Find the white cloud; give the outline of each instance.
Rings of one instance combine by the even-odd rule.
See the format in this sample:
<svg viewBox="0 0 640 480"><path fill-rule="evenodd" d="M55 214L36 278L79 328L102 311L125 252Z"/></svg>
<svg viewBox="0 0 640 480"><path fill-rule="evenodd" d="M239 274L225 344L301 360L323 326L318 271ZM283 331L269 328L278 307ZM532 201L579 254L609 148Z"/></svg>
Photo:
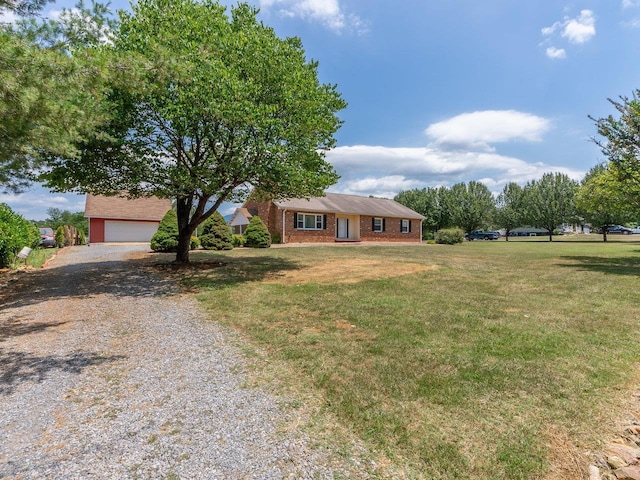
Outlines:
<svg viewBox="0 0 640 480"><path fill-rule="evenodd" d="M340 5L339 0L259 0L261 9L278 8L278 14L289 17L317 21L334 31L339 32L350 30L360 34L367 32L367 24L355 14L346 14Z"/></svg>
<svg viewBox="0 0 640 480"><path fill-rule="evenodd" d="M587 42L596 35L595 20L595 16L592 10L585 10L580 11L578 16L574 18L566 17L561 21L557 21L552 25L541 29L542 35L548 39L540 45L549 45L551 39L558 41L560 37L565 39L571 44L583 44ZM567 54L565 48L558 48L554 46L549 46L546 50L547 57L554 59L559 59L566 58ZM555 33L560 32L559 38Z"/></svg>
<svg viewBox="0 0 640 480"><path fill-rule="evenodd" d="M35 185L30 191L20 194L0 194L0 203L6 203L15 212L20 214L29 220L44 220L47 216L46 209L53 208L74 212L84 211L85 201L85 196L76 194L51 194L45 189Z"/></svg>
<svg viewBox="0 0 640 480"><path fill-rule="evenodd" d="M623 9L635 7L640 6L640 1L636 0L622 0L622 7Z"/></svg>
<svg viewBox="0 0 640 480"><path fill-rule="evenodd" d="M595 25L595 18L591 10L582 10L577 18L568 20L565 25L562 36L568 39L570 43L579 44L587 42L596 34Z"/></svg>
<svg viewBox="0 0 640 480"><path fill-rule="evenodd" d="M430 125L424 132L434 140L434 144L438 146L469 148L476 150L491 151L495 149L488 144L507 142L516 140L533 141L539 141L543 135L550 127L550 121L541 117L526 113L510 110L489 110L462 114L447 120Z"/></svg>
<svg viewBox="0 0 640 480"><path fill-rule="evenodd" d="M8 10L0 10L0 24L13 24L17 22L17 21L20 17L13 12Z"/></svg>
<svg viewBox="0 0 640 480"><path fill-rule="evenodd" d="M551 47L546 48L546 53L547 57L554 59L565 59L567 55L565 50L561 48Z"/></svg>
<svg viewBox="0 0 640 480"><path fill-rule="evenodd" d="M416 188L450 186L456 183L476 180L485 184L492 192L499 193L509 181L523 185L528 181L541 178L546 172L561 172L577 180L581 179L585 172L539 162L529 162L519 158L498 153L491 144L512 141L538 142L551 126L550 120L530 114L508 110L466 113L431 125L424 131L433 141L425 147L394 147L359 145L338 147L328 152L326 158L341 176L341 180L330 190L334 192L377 196L391 198L401 191Z"/></svg>
<svg viewBox="0 0 640 480"><path fill-rule="evenodd" d="M585 172L538 162L530 163L520 159L495 153L456 150L452 151L427 147L421 148L398 148L378 146L357 145L338 147L328 152L327 159L342 177L341 181L329 190L336 192L392 198L400 191L415 188L450 186L456 183L479 179L493 191L498 192L508 183L513 181L522 184L534 179L538 179L546 172L562 172L577 180L581 179Z"/></svg>

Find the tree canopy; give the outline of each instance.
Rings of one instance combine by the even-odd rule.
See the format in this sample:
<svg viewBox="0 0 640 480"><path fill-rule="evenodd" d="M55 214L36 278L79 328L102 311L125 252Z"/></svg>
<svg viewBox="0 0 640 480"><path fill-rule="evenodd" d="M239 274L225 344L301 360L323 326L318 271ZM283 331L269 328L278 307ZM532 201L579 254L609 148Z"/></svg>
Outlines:
<svg viewBox="0 0 640 480"><path fill-rule="evenodd" d="M453 224L462 228L465 233L469 234L492 220L495 206L493 195L485 185L476 181L470 181L468 184L460 183L453 185L450 190L449 201L451 216Z"/></svg>
<svg viewBox="0 0 640 480"><path fill-rule="evenodd" d="M612 164L602 164L596 166L589 171L576 191L576 205L580 214L584 219L595 227L601 228L603 235L603 240L607 242L607 225L618 224L623 224L633 219L635 214L639 214L638 209L633 206L637 203L637 199L627 193L619 179L619 174L616 170L616 166Z"/></svg>
<svg viewBox="0 0 640 480"><path fill-rule="evenodd" d="M274 31L257 20L257 10L243 3L231 8L229 16L222 5L210 0L141 0L132 6L132 13L121 12L120 27L114 36L112 45L101 47L112 63L106 102L111 115L98 134L76 144L80 154L74 157L54 159L44 177L48 186L58 190L111 195L126 191L132 197L152 195L175 200L180 234L176 261L187 262L191 233L225 201L242 201L253 187L275 198L306 197L320 194L339 178L323 154L336 143L333 136L342 123L335 113L347 106L333 85L321 84L318 79L316 62L307 60L299 38L278 38Z"/></svg>
<svg viewBox="0 0 640 480"><path fill-rule="evenodd" d="M102 65L87 47L99 44L112 24L108 18L108 9L103 5L95 4L89 9L79 2L77 11L63 10L59 20L44 20L37 18L24 18L15 25L0 25L0 191L19 191L25 188L34 177L34 173L47 157L73 157L78 154L77 143L103 121L102 110L98 107L101 94ZM32 14L46 2L35 1L10 2L4 4L18 13Z"/></svg>
<svg viewBox="0 0 640 480"><path fill-rule="evenodd" d="M525 187L524 198L526 206L525 218L533 225L548 230L549 234L549 240L552 241L553 231L565 223L576 221L575 194L577 184L565 174L557 173L545 173L540 180L535 180L527 183Z"/></svg>
<svg viewBox="0 0 640 480"><path fill-rule="evenodd" d="M593 139L610 162L615 168L615 172L623 184L625 189L637 198L640 198L640 101L638 97L640 90L637 90L631 98L621 97L619 101L609 100L619 114L619 119L611 115L600 119L590 118L595 121L598 133L603 139Z"/></svg>
<svg viewBox="0 0 640 480"><path fill-rule="evenodd" d="M510 182L505 186L503 190L498 196L496 200L495 220L497 225L505 230L505 237L508 242L510 231L523 225L523 221L525 217L524 212L524 205L523 201L524 191L521 186L514 182Z"/></svg>

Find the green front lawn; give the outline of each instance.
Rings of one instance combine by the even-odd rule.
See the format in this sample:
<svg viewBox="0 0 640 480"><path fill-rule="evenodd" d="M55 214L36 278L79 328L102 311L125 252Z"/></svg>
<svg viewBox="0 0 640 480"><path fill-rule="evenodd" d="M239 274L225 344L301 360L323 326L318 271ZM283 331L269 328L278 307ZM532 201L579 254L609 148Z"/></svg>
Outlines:
<svg viewBox="0 0 640 480"><path fill-rule="evenodd" d="M640 353L640 243L628 240L604 242L472 242L454 246L324 247L285 248L192 254L192 262L203 258L221 261L225 266L199 271L183 281L200 291L199 297L215 319L233 327L269 357L264 367L300 396L318 400L314 419L339 442L346 432L362 440L375 453L381 477L402 471L409 478L441 479L578 478L584 475L590 458L584 452L597 450L613 433L614 423L622 418L637 377Z"/></svg>

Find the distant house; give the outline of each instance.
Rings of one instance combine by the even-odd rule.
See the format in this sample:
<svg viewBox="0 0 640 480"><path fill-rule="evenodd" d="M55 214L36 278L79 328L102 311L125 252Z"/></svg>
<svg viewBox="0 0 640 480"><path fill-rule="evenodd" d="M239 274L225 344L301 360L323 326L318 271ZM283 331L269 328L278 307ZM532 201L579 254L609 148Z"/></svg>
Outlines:
<svg viewBox="0 0 640 480"><path fill-rule="evenodd" d="M88 194L86 197L85 214L89 221L89 233L88 238L91 243L113 242L148 242L156 231L162 218L171 207L170 201L153 197L133 199L128 199L124 197L118 197L96 196Z"/></svg>
<svg viewBox="0 0 640 480"><path fill-rule="evenodd" d="M307 199L297 199L259 202L249 198L242 208L238 208L229 222L235 233L240 233L254 215L258 215L265 224L275 242L288 243L333 242L366 242L370 241L391 242L420 242L422 237L422 224L423 216L391 199L329 193L324 196Z"/></svg>

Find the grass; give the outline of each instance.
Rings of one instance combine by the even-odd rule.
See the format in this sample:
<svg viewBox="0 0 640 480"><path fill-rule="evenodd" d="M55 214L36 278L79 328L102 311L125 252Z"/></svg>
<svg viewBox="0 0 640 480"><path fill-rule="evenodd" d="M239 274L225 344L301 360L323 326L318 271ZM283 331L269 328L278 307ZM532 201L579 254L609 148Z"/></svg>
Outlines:
<svg viewBox="0 0 640 480"><path fill-rule="evenodd" d="M193 254L192 261L205 258L222 262L217 268L201 269L183 279L186 285L197 290L215 320L231 325L258 348L269 353L266 367L301 396L318 400L316 421L337 440L349 433L365 443L385 463L409 478L442 479L489 479L584 478L589 459L583 452L597 450L612 434L615 422L621 418L637 375L640 346L640 307L637 297L640 268L640 243L626 239L602 243L597 236L585 237L593 241L564 241L471 242L456 246L318 247L239 250L217 254Z"/></svg>

